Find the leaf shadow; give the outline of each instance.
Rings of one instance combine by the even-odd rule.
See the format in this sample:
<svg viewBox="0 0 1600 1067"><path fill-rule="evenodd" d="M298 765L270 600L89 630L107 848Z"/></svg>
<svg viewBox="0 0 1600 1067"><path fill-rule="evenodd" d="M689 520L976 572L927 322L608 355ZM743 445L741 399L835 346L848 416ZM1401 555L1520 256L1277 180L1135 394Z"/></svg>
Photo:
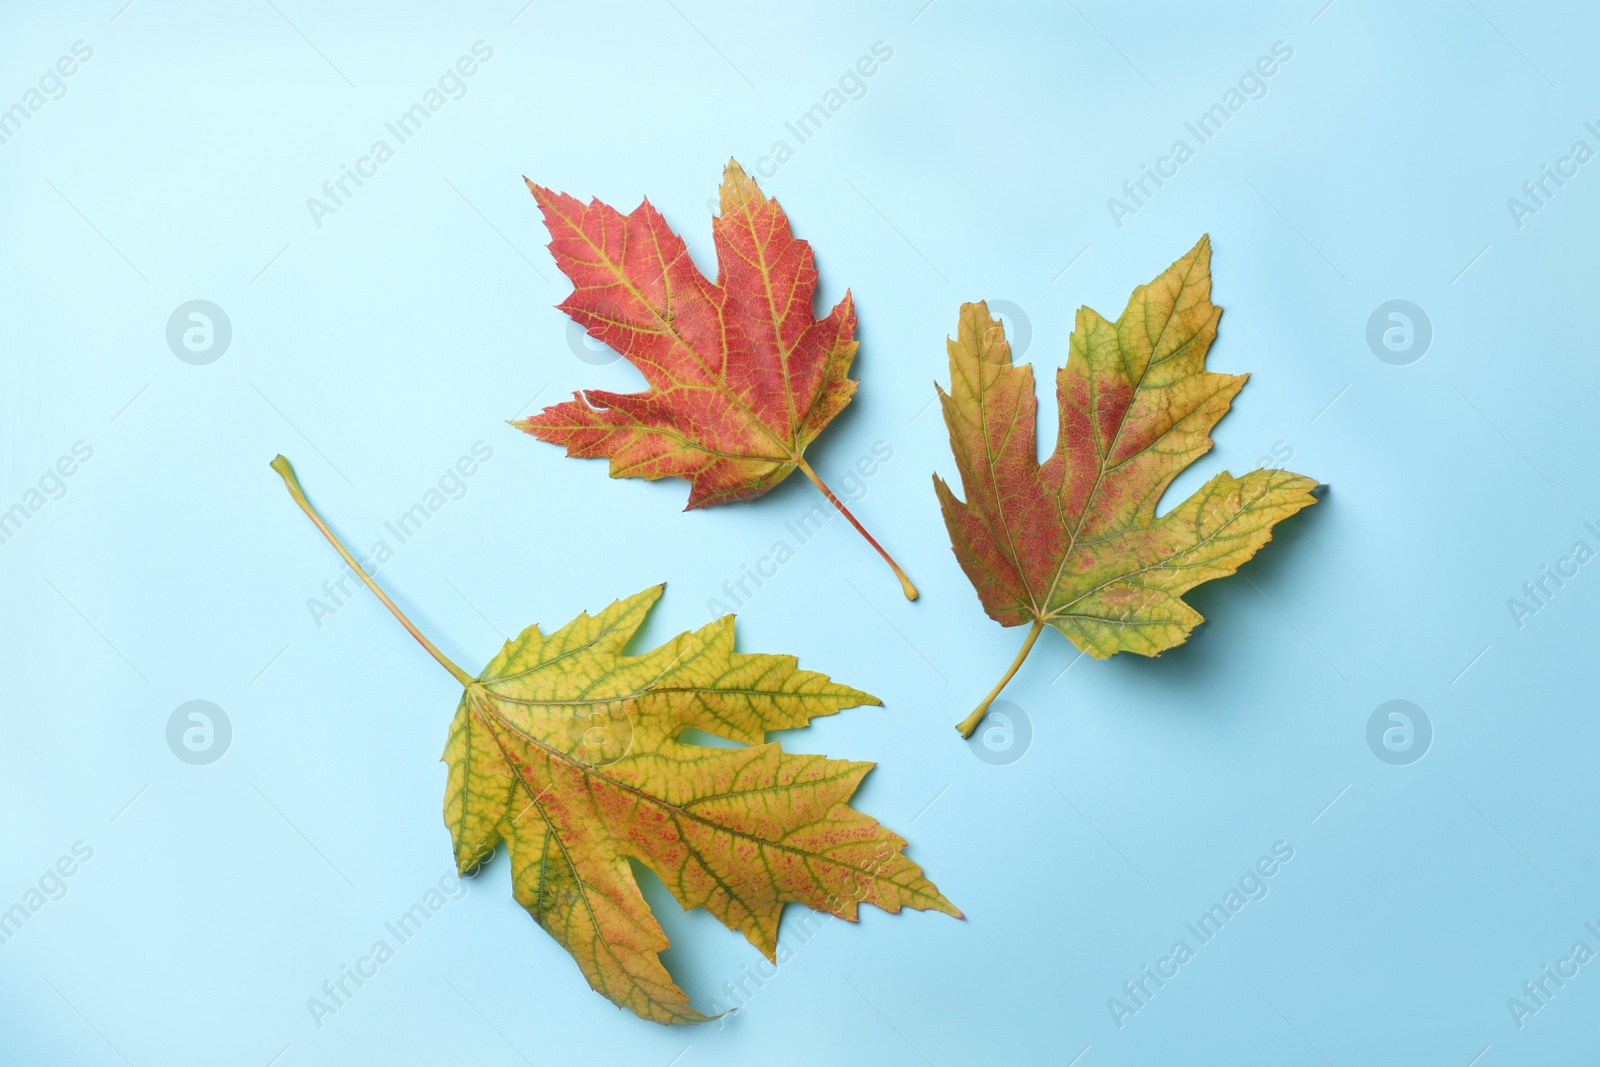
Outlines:
<svg viewBox="0 0 1600 1067"><path fill-rule="evenodd" d="M687 994L692 1005L710 1016L731 1006L724 984L740 979L739 964L752 967L764 957L739 933L726 927L704 908L684 909L658 875L639 860L630 857L628 861L640 890L650 910L671 943L658 957L674 981ZM739 963L730 962L736 956Z"/></svg>
<svg viewBox="0 0 1600 1067"><path fill-rule="evenodd" d="M1315 552L1315 539L1323 535L1323 525L1317 522L1324 508L1332 506L1332 492L1323 486L1317 505L1275 527L1272 540L1230 577L1202 583L1183 597L1204 619L1184 643L1155 657L1115 655L1105 666L1131 674L1130 683L1173 697L1167 706L1185 713L1227 714L1227 709L1219 701L1193 701L1193 693L1216 691L1235 679L1239 663L1234 658L1216 655L1214 642L1231 640L1245 611L1266 611L1279 626L1285 626L1272 590L1293 582L1294 574L1304 569L1306 554ZM1291 639L1299 643L1302 639L1291 630Z"/></svg>

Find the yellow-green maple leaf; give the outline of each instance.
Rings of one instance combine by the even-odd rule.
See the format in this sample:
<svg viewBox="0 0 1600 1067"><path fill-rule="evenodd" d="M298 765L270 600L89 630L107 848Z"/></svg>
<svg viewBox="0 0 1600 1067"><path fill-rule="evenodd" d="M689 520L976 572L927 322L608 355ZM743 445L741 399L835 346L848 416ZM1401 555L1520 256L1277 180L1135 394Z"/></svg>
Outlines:
<svg viewBox="0 0 1600 1067"><path fill-rule="evenodd" d="M1030 365L1013 366L1003 327L982 303L962 305L957 338L948 343L952 392L938 391L966 499L963 503L937 474L933 479L955 553L989 615L1004 626L1032 624L1021 652L999 684L958 729L968 737L1025 657L1045 625L1056 627L1079 649L1100 660L1125 650L1152 657L1183 642L1202 618L1181 595L1202 582L1232 574L1270 539L1274 524L1315 502L1316 480L1282 470L1256 470L1237 479L1225 471L1160 518L1156 505L1174 478L1213 446L1209 435L1249 376L1207 372L1204 362L1222 311L1210 301L1210 241L1205 237L1150 284L1137 286L1120 318L1112 323L1087 307L1079 308L1065 366L1056 374L1060 425L1055 451L1042 466L1037 459L1035 384Z"/></svg>
<svg viewBox="0 0 1600 1067"><path fill-rule="evenodd" d="M737 654L731 615L636 657L622 651L662 592L657 586L577 619L546 637L534 626L506 645L462 697L443 757L450 767L444 811L462 872L472 869L498 839L509 843L515 898L570 952L597 992L659 1022L702 1022L656 957L668 942L641 895L627 861L635 858L655 872L684 908L702 907L775 960L780 910L790 900L852 920L861 901L895 912L904 906L959 914L902 851L905 841L847 803L872 764L788 753L762 740L766 731L805 726L811 718L879 700L798 667L793 656ZM688 744L678 738L691 727L748 745L733 750Z"/></svg>
<svg viewBox="0 0 1600 1067"><path fill-rule="evenodd" d="M774 960L783 905L794 901L854 922L862 902L896 913L903 907L962 915L903 853L907 841L847 803L874 764L787 752L763 739L767 731L804 727L813 718L879 699L799 667L794 656L736 653L731 615L635 656L624 651L664 589L657 585L546 635L533 625L505 646L476 679L451 662L415 628L361 569L307 502L285 458L273 461L298 503L397 618L464 687L442 759L449 765L444 811L460 873L472 873L502 840L508 845L515 898L574 958L593 989L642 1017L663 1023L705 1022L657 958L669 943L637 885L628 860L636 860L657 874L683 908L702 907ZM691 727L742 744L735 748L701 746L680 739Z"/></svg>

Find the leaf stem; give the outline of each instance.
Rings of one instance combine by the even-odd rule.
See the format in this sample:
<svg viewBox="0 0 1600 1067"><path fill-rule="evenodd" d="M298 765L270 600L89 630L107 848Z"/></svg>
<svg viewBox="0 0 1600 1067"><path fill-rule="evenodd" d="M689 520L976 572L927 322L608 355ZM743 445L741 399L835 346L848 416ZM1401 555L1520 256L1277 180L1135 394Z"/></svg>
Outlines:
<svg viewBox="0 0 1600 1067"><path fill-rule="evenodd" d="M992 703L1017 672L1029 653L1044 627L1044 622L1036 618L1018 654L1004 675L990 692L970 715L956 727L963 737L969 738L985 716Z"/></svg>
<svg viewBox="0 0 1600 1067"><path fill-rule="evenodd" d="M269 464L283 479L291 496L338 552L352 571L380 600L394 616L431 655L464 686L469 687L475 684L475 679L444 655L403 613L356 561L340 540L325 523L307 499L289 462L281 453Z"/></svg>
<svg viewBox="0 0 1600 1067"><path fill-rule="evenodd" d="M915 601L919 595L917 588L890 555L870 534L828 487L804 458L800 456L797 460L799 468L805 475L855 528L889 565L900 582L905 597L909 600Z"/></svg>

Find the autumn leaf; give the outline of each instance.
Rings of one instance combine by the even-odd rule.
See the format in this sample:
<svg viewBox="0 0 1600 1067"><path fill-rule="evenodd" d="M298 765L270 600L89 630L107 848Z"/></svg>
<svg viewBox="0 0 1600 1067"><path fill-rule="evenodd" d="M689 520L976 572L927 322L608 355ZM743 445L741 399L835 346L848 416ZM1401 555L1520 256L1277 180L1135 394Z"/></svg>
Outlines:
<svg viewBox="0 0 1600 1067"><path fill-rule="evenodd" d="M650 388L632 395L590 388L513 425L547 442L564 445L569 456L610 458L610 476L655 479L677 476L690 481L689 509L758 498L798 468L889 563L909 600L918 592L897 564L829 489L804 458L805 449L849 402L858 384L848 376L857 347L852 296L848 292L823 320L813 316L817 274L810 245L792 235L786 212L730 159L720 189L720 213L711 223L720 271L714 283L699 273L682 241L647 198L628 216L594 199L587 203L527 181L551 234L550 251L576 289L558 306L597 339L623 355L643 373Z"/></svg>
<svg viewBox="0 0 1600 1067"><path fill-rule="evenodd" d="M448 772L444 809L459 873L471 875L502 841L508 847L515 899L574 957L592 989L643 1018L662 1023L705 1022L657 958L669 943L636 883L629 859L650 868L684 908L703 908L774 960L783 904L794 901L854 922L862 902L896 913L905 907L963 916L902 852L907 841L847 804L873 763L787 753L763 739L766 731L797 728L846 708L881 703L877 698L799 668L794 656L735 653L732 615L636 656L624 651L664 589L657 585L547 634L530 625L474 678L444 656L401 612L359 565L308 502L286 458L272 461L297 503L397 619L464 688L444 749ZM691 727L741 744L735 748L699 746L680 739Z"/></svg>
<svg viewBox="0 0 1600 1067"><path fill-rule="evenodd" d="M955 554L989 616L1005 626L1032 624L1020 653L999 683L957 730L968 737L1026 657L1045 625L1054 626L1079 649L1100 660L1125 650L1152 657L1183 642L1202 617L1180 597L1199 583L1232 574L1267 542L1276 523L1313 503L1314 479L1282 471L1258 470L1237 478L1224 471L1160 518L1156 507L1172 480L1213 446L1209 435L1248 378L1204 369L1222 310L1210 302L1210 240L1206 237L1150 284L1136 288L1118 321L1111 323L1086 306L1078 311L1066 366L1056 374L1060 428L1055 451L1042 466L1037 459L1035 386L1030 365L1014 366L1003 328L983 303L962 305L957 338L948 344L952 392L938 391L966 499L963 503L936 474L934 482Z"/></svg>

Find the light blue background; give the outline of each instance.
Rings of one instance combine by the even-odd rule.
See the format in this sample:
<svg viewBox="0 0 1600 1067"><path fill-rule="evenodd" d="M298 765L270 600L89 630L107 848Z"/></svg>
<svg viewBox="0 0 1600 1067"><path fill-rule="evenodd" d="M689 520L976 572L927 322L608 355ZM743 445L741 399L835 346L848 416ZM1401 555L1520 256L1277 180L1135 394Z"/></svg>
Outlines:
<svg viewBox="0 0 1600 1067"><path fill-rule="evenodd" d="M667 1063L1494 1064L1567 1062L1595 1046L1600 964L1590 964L1519 1030L1505 1003L1600 921L1594 683L1600 565L1587 566L1519 630L1505 604L1600 519L1594 423L1597 162L1518 228L1505 203L1600 119L1595 16L1577 4L1306 2L1229 4L821 3L779 9L706 1L456 3L448 16L395 4L103 2L8 6L0 36L0 108L82 39L95 55L0 151L4 215L0 507L10 506L79 439L95 454L0 552L6 631L0 908L82 839L95 855L0 953L0 1059L8 1064ZM458 688L365 593L316 627L306 605L339 565L266 465L282 450L337 528L363 548L480 439L494 457L387 567L380 580L452 658L474 669L526 623L552 625L666 579L646 643L707 621L706 602L817 499L799 478L756 503L684 514L685 483L618 482L503 423L582 386L629 388L635 371L576 359L555 304L567 293L520 175L630 210L646 192L711 271L708 201L730 153L750 166L878 40L894 58L765 184L817 251L824 305L853 290L861 319L858 398L810 453L828 477L884 441L894 451L855 510L922 586L913 605L855 533L835 521L738 612L741 649L781 652L885 699L784 737L790 748L879 761L857 804L911 838L910 853L969 918L872 912L821 931L724 1028L666 1029L616 1011L511 900L502 858L318 1030L305 1003L449 868L439 755ZM1080 303L1108 313L1208 231L1223 321L1210 366L1255 376L1178 492L1292 448L1292 467L1333 487L1240 574L1191 595L1210 625L1167 657L1092 662L1048 632L1005 695L1032 718L1032 750L1006 767L984 764L950 730L1009 663L1023 635L988 621L950 553L928 476L956 474L931 393L960 301L989 297L1024 308L1040 377L1060 362ZM1105 203L1281 39L1294 57L1139 213L1115 226ZM315 226L305 204L479 39L494 58L335 215ZM1120 1030L1106 1005L1279 840L1295 858ZM673 974L703 1006L760 957L703 913L684 914L652 883ZM1435 329L1431 351L1409 367L1381 363L1364 340L1371 311L1394 297L1423 306ZM175 359L163 336L174 307L199 297L225 308L235 336L221 361L196 367ZM1367 748L1368 715L1396 697L1425 708L1437 736L1421 762L1391 767ZM223 706L235 736L219 763L190 767L166 747L167 717L191 698ZM1041 439L1053 445L1054 400L1044 396Z"/></svg>

